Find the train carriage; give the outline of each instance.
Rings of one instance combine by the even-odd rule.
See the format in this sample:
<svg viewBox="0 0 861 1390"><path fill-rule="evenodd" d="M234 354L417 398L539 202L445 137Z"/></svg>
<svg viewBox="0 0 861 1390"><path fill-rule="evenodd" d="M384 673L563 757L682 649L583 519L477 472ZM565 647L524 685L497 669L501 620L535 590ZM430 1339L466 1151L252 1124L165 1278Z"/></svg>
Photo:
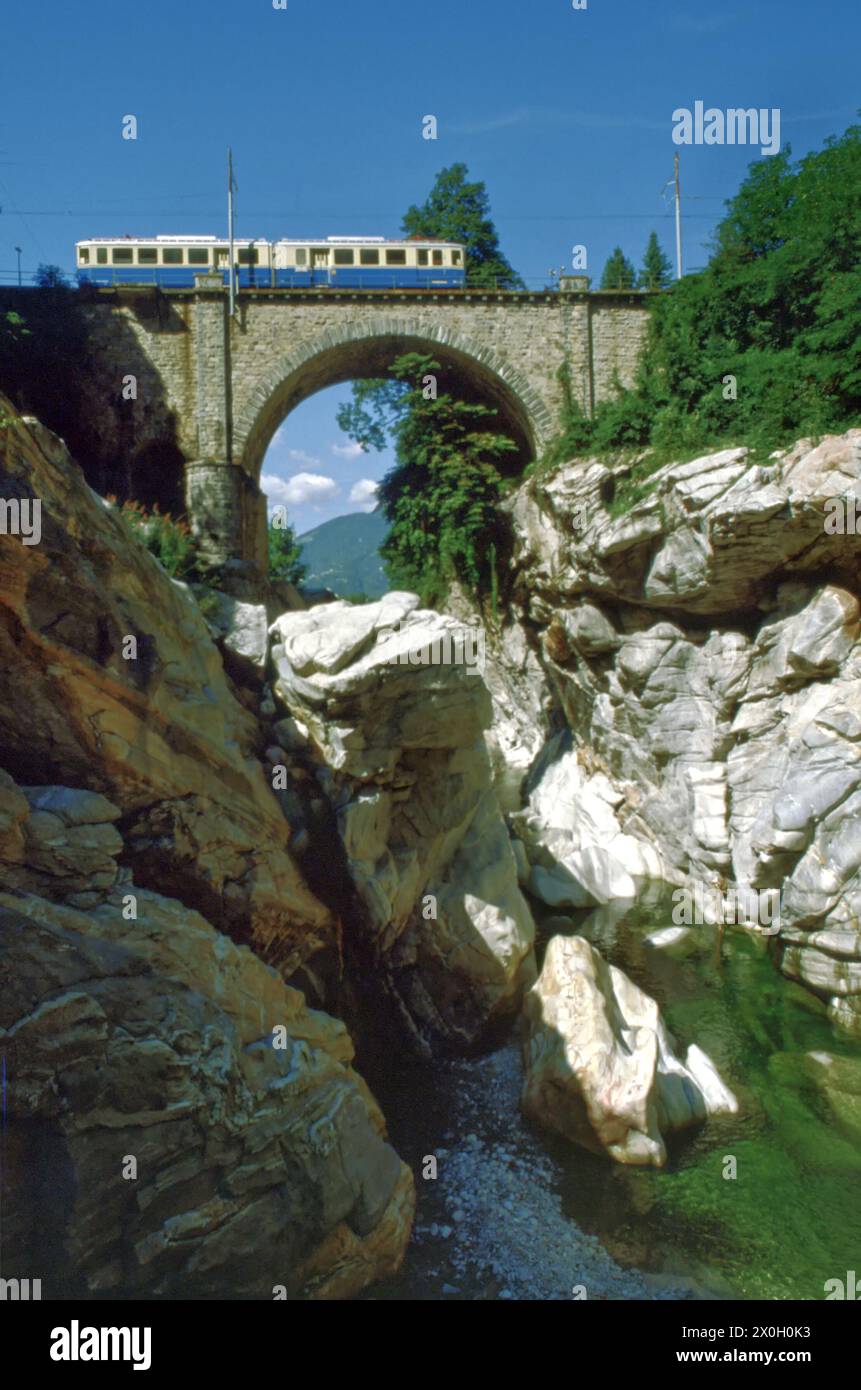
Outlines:
<svg viewBox="0 0 861 1390"><path fill-rule="evenodd" d="M338 288L367 290L401 288L462 288L465 283L465 249L456 243L426 239L393 240L380 237L337 237L323 239L235 240L236 283L240 289ZM107 288L119 285L154 285L166 288L192 287L199 273L219 274L226 285L229 277L229 242L210 236L160 236L149 238L97 238L75 244L78 282Z"/></svg>

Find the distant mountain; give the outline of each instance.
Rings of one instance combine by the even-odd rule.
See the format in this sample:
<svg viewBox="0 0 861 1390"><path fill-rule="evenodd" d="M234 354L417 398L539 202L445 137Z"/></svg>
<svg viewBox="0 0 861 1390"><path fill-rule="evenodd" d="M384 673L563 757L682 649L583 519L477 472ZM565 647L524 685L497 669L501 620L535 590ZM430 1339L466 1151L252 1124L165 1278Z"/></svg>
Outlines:
<svg viewBox="0 0 861 1390"><path fill-rule="evenodd" d="M302 549L301 560L309 569L302 586L309 588L329 588L340 596L363 593L372 598L379 598L391 588L386 579L378 551L388 532L388 526L381 509L368 513L356 513L335 518L298 537Z"/></svg>

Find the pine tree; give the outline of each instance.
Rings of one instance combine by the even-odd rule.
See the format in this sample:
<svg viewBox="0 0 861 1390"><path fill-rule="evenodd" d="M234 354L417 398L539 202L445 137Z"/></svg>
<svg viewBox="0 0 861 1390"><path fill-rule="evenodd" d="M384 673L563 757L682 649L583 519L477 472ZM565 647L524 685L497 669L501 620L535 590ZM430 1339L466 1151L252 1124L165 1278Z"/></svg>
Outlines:
<svg viewBox="0 0 861 1390"><path fill-rule="evenodd" d="M672 281L672 264L661 248L656 232L652 231L649 238L642 266L637 281L637 288L649 290L655 290L667 287Z"/></svg>
<svg viewBox="0 0 861 1390"><path fill-rule="evenodd" d="M402 221L402 230L406 236L432 237L462 243L466 249L468 284L472 286L494 286L506 289L525 289L521 278L513 269L500 249L497 231L491 219L488 194L484 182L469 182L467 165L457 162L448 168L441 170L428 197L422 206L411 205Z"/></svg>
<svg viewBox="0 0 861 1390"><path fill-rule="evenodd" d="M624 290L633 288L635 283L636 275L633 264L626 258L621 248L617 246L605 266L602 277L600 288L604 290Z"/></svg>

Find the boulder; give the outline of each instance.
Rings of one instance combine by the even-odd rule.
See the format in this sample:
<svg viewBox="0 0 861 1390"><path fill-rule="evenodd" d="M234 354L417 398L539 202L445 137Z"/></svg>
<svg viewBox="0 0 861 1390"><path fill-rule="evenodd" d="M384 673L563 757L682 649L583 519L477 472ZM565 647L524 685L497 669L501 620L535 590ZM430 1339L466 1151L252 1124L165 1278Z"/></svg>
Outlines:
<svg viewBox="0 0 861 1390"><path fill-rule="evenodd" d="M268 651L268 625L266 605L246 602L206 585L192 585L192 590L196 597L211 635L221 649L228 669L239 678L261 683L265 676Z"/></svg>
<svg viewBox="0 0 861 1390"><path fill-rule="evenodd" d="M702 1121L710 1115L737 1112L737 1101L721 1080L709 1057L692 1045L681 1062L654 1000L640 990L623 972L605 962L596 949L581 937L558 935L549 942L541 974L525 1001L525 1079L521 1102L526 1115L574 1143L625 1164L661 1166L666 1162L665 1136Z"/></svg>

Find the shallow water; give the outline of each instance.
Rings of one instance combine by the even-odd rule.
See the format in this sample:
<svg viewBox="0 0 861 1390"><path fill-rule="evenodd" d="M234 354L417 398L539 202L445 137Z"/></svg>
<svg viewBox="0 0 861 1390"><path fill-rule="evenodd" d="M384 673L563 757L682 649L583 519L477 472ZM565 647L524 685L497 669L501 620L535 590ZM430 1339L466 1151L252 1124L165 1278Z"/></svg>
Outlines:
<svg viewBox="0 0 861 1390"><path fill-rule="evenodd" d="M715 928L693 928L685 958L675 957L644 943L649 933L672 924L669 895L578 915L575 927L659 1001L682 1056L692 1041L708 1053L741 1102L738 1116L720 1117L670 1142L668 1164L663 1170L627 1168L575 1148L527 1125L550 1165L535 1164L559 1194L563 1216L600 1240L621 1265L689 1280L706 1295L733 1298L823 1298L825 1281L861 1268L861 1044L834 1031L819 1000L777 973L767 939L728 929L719 947ZM392 1140L418 1175L421 1155L464 1138L459 1132L464 1063L433 1068L403 1059L394 1072L390 1055L384 1073L368 1074L391 1121ZM400 1277L388 1286L384 1298L433 1296L424 1278L428 1254L417 1239ZM492 1112L489 1097L486 1117L470 1112L469 1128L488 1135L522 1128L524 1123ZM442 1185L419 1182L419 1224L437 1217ZM464 1288L461 1297L494 1297L493 1293ZM737 1177L724 1178L729 1156L736 1160ZM537 1235L535 1260L541 1262L541 1234Z"/></svg>
<svg viewBox="0 0 861 1390"><path fill-rule="evenodd" d="M599 1232L613 1252L645 1267L682 1270L736 1298L823 1298L825 1282L861 1265L861 1045L834 1030L819 999L779 974L769 956L768 940L727 929L719 953L716 928L692 927L693 955L678 960L644 943L650 931L673 924L666 894L661 901L620 912L618 906L590 914L579 927L610 961L620 966L660 1003L682 1052L693 1040L709 1054L740 1101L739 1115L716 1118L671 1145L668 1166L660 1171L613 1167L609 1174L570 1155L563 1158L567 1179L566 1210L585 1227ZM737 1178L724 1179L725 1156L737 1159Z"/></svg>

